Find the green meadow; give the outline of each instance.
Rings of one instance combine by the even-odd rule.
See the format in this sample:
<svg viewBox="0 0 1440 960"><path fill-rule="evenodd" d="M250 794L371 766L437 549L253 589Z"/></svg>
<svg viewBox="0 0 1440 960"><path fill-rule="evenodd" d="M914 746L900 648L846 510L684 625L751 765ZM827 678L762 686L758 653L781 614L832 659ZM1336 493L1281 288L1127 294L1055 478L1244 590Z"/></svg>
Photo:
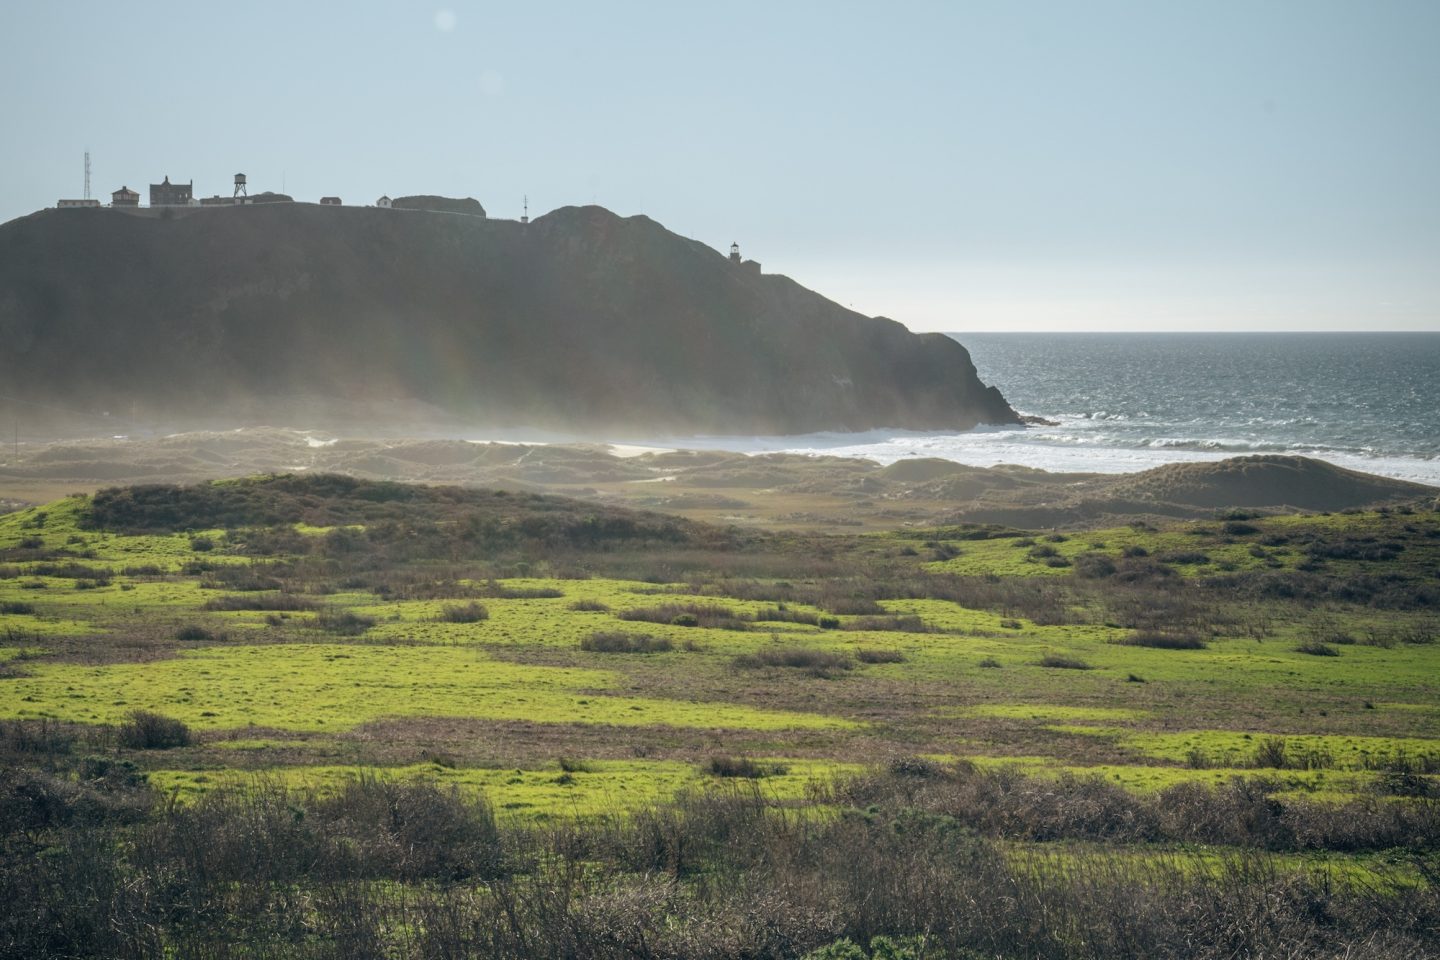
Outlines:
<svg viewBox="0 0 1440 960"><path fill-rule="evenodd" d="M1399 882L1377 863L1406 861L1406 890L1422 882L1436 853L1409 823L1440 796L1440 515L1420 507L1324 516L1256 516L1073 532L994 531L984 539L946 539L944 530L852 535L760 534L522 494L464 494L331 479L258 478L196 488L101 492L0 516L0 709L7 763L115 802L120 788L172 812L276 794L319 810L355 793L435 789L492 808L502 825L646 824L664 808L745 794L771 817L840 829L854 816L939 816L1006 844L1005 863L1056 862L1056 843L1075 842L1086 865L1161 863L1161 850L1201 845L1210 859L1274 853L1267 870L1304 871L1321 862L1376 884ZM1289 833L1247 833L1167 810L1259 802ZM1342 842L1323 813L1392 825ZM1145 832L1087 826L1074 811L1098 805ZM1041 797L1070 798L1043 821Z"/></svg>

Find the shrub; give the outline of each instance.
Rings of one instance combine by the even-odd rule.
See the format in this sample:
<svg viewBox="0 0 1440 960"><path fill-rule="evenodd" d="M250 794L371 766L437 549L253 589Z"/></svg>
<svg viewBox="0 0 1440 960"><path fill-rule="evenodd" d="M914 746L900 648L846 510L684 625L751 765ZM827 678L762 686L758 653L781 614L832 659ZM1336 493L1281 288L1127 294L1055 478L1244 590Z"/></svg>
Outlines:
<svg viewBox="0 0 1440 960"><path fill-rule="evenodd" d="M374 617L357 614L351 611L339 611L327 609L321 611L317 616L315 622L320 629L333 634L345 636L358 636L376 625L377 621Z"/></svg>
<svg viewBox="0 0 1440 960"><path fill-rule="evenodd" d="M70 752L76 740L74 732L53 719L0 721L0 747L8 752L43 755L62 755Z"/></svg>
<svg viewBox="0 0 1440 960"><path fill-rule="evenodd" d="M628 621L641 621L687 627L701 627L741 630L748 629L746 624L732 608L711 604L663 604L655 607L637 608L620 612L617 618Z"/></svg>
<svg viewBox="0 0 1440 960"><path fill-rule="evenodd" d="M444 622L468 624L490 619L487 607L477 601L472 601L467 604L448 604L443 607L439 619Z"/></svg>
<svg viewBox="0 0 1440 960"><path fill-rule="evenodd" d="M126 715L126 720L117 728L117 737L121 745L133 749L165 749L187 746L192 742L190 730L183 722L160 714L142 710L135 710Z"/></svg>
<svg viewBox="0 0 1440 960"><path fill-rule="evenodd" d="M229 594L211 598L200 609L208 611L295 611L316 609L318 605L315 601L297 595L285 593L257 593L259 594L237 595Z"/></svg>
<svg viewBox="0 0 1440 960"><path fill-rule="evenodd" d="M555 588L539 588L511 587L503 585L491 579L485 583L481 590L483 596L496 599L556 599L564 596L563 591Z"/></svg>
<svg viewBox="0 0 1440 960"><path fill-rule="evenodd" d="M1111 642L1121 645L1174 650L1195 650L1207 648L1207 642L1195 633L1180 631L1139 630L1127 636L1118 639Z"/></svg>
<svg viewBox="0 0 1440 960"><path fill-rule="evenodd" d="M1320 641L1312 639L1301 643L1294 648L1296 652L1317 656L1335 657L1340 655L1339 649Z"/></svg>
<svg viewBox="0 0 1440 960"><path fill-rule="evenodd" d="M792 610L782 606L758 609L751 616L752 620L758 622L788 622L812 625L818 625L819 617L813 613Z"/></svg>
<svg viewBox="0 0 1440 960"><path fill-rule="evenodd" d="M833 616L821 616L817 618L817 626L822 629L830 630L839 629L841 625L840 618Z"/></svg>
<svg viewBox="0 0 1440 960"><path fill-rule="evenodd" d="M715 777L727 778L758 779L783 775L789 771L787 765L776 763L760 763L745 757L716 756L710 758L702 769Z"/></svg>
<svg viewBox="0 0 1440 960"><path fill-rule="evenodd" d="M581 599L573 601L567 608L573 611L588 612L608 612L611 608L606 604L600 601L591 599Z"/></svg>
<svg viewBox="0 0 1440 960"><path fill-rule="evenodd" d="M174 634L177 640L185 642L196 642L212 640L214 635L208 630L198 625L190 624L182 627Z"/></svg>
<svg viewBox="0 0 1440 960"><path fill-rule="evenodd" d="M1160 554L1157 558L1160 562L1177 565L1200 565L1210 563L1209 555L1199 551L1176 550Z"/></svg>
<svg viewBox="0 0 1440 960"><path fill-rule="evenodd" d="M634 634L610 631L597 631L580 640L580 649L590 652L619 653L652 653L673 650L673 642L668 637L656 637L645 634Z"/></svg>
<svg viewBox="0 0 1440 960"><path fill-rule="evenodd" d="M1104 553L1088 552L1077 557L1074 562L1074 575L1083 579L1102 579L1115 575L1117 568L1113 559Z"/></svg>
<svg viewBox="0 0 1440 960"><path fill-rule="evenodd" d="M857 660L866 664L877 664L898 663L906 661L905 656L899 651L891 649L857 649L855 655Z"/></svg>
<svg viewBox="0 0 1440 960"><path fill-rule="evenodd" d="M853 661L844 655L832 652L805 648L781 648L763 650L734 658L733 663L736 667L744 669L757 669L770 667L800 669L805 670L818 677L829 676L832 671L844 671L853 669Z"/></svg>
<svg viewBox="0 0 1440 960"><path fill-rule="evenodd" d="M1086 670L1092 669L1091 665L1080 659L1057 654L1045 654L1037 664L1043 667L1063 669Z"/></svg>
<svg viewBox="0 0 1440 960"><path fill-rule="evenodd" d="M1149 556L1149 552L1145 547L1138 545L1126 546L1122 551L1122 556L1128 559L1141 558L1145 558Z"/></svg>
<svg viewBox="0 0 1440 960"><path fill-rule="evenodd" d="M979 661L977 665L982 668L993 669L997 669L1002 667L1001 661L993 657L986 657Z"/></svg>
<svg viewBox="0 0 1440 960"><path fill-rule="evenodd" d="M0 614L13 614L28 615L34 613L34 605L27 602L17 601L0 601Z"/></svg>
<svg viewBox="0 0 1440 960"><path fill-rule="evenodd" d="M916 633L925 632L934 632L932 628L926 625L918 615L896 615L892 616L876 617L872 616L860 617L843 624L843 629L850 630L908 632Z"/></svg>
<svg viewBox="0 0 1440 960"><path fill-rule="evenodd" d="M1283 769L1289 764L1288 745L1284 738L1276 737L1270 737L1263 740L1256 746L1252 759L1252 765L1259 768Z"/></svg>

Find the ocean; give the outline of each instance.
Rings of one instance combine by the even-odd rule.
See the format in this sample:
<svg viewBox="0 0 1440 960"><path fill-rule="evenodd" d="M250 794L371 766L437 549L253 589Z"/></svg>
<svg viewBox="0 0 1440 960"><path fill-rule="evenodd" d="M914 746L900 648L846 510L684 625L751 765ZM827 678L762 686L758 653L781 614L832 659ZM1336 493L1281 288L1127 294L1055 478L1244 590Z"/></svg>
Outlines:
<svg viewBox="0 0 1440 960"><path fill-rule="evenodd" d="M964 433L889 431L760 438L708 438L700 445L722 449L772 450L868 457L884 463L911 457L936 457L982 466L1008 462L1054 471L1133 472L1170 462L1208 460L1258 453L1301 454L1365 472L1440 485L1440 333L1070 334L974 333L951 335L969 349L982 381L997 386L1018 411L1056 421L1057 427L986 428Z"/></svg>

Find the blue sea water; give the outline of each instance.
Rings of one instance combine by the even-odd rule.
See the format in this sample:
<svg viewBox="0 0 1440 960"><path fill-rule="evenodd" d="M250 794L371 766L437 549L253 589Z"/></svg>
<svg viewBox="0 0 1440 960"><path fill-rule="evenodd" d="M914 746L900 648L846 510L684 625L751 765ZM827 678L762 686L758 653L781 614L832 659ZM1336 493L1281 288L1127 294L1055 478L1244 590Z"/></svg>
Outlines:
<svg viewBox="0 0 1440 960"><path fill-rule="evenodd" d="M1440 333L1228 334L1062 334L976 333L952 335L969 349L982 380L998 387L1017 410L1058 422L1056 427L994 428L947 434L894 431L754 439L745 447L864 456L884 462L915 456L939 457L972 464L1017 463L1052 470L1130 472L1174 461L1207 460L1257 453L1303 454L1362 471L1440 485Z"/></svg>

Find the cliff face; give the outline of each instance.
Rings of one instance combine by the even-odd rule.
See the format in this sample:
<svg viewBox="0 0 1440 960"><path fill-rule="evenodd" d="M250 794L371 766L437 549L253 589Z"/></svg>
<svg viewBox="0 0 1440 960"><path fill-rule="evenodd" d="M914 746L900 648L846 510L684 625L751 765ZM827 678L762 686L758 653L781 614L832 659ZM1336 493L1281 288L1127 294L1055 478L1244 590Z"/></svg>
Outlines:
<svg viewBox="0 0 1440 960"><path fill-rule="evenodd" d="M186 414L238 423L273 420L302 402L332 411L417 403L474 424L678 431L783 433L892 427L951 430L1018 420L999 392L980 383L965 348L940 334L914 335L896 322L855 314L784 277L759 274L644 217L621 218L599 207L563 208L527 224L416 211L278 204L146 216L108 210L46 211L0 225L0 382L28 401L121 410L135 416Z"/></svg>

